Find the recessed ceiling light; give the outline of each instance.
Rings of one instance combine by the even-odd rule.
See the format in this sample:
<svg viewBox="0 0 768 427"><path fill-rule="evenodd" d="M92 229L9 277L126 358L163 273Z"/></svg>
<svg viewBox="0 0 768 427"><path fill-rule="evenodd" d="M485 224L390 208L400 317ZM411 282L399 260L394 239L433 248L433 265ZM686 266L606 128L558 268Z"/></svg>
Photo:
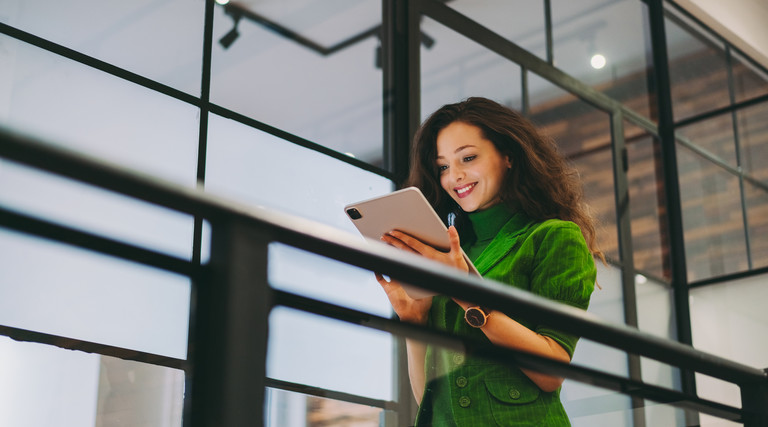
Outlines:
<svg viewBox="0 0 768 427"><path fill-rule="evenodd" d="M590 62L591 66L596 69L600 69L604 67L606 64L606 58L601 54L596 54L591 58Z"/></svg>
<svg viewBox="0 0 768 427"><path fill-rule="evenodd" d="M230 2L229 1L229 0L216 0L217 3L221 5L225 5Z"/></svg>

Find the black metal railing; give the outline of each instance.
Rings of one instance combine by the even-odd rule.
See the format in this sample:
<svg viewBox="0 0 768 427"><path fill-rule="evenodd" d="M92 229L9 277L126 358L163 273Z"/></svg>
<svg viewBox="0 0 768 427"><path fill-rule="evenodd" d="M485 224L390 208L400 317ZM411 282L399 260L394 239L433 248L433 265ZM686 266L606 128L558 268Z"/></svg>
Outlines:
<svg viewBox="0 0 768 427"><path fill-rule="evenodd" d="M100 160L51 145L28 136L0 127L0 158L49 172L208 220L212 228L210 261L203 266L30 217L5 208L0 209L0 226L188 275L193 281L189 351L186 361L0 325L0 335L166 366L186 369L189 388L185 402L185 426L233 426L262 424L265 386L292 387L266 378L267 328L271 307L281 305L402 336L453 346L462 345L485 357L514 363L525 368L544 371L637 397L742 423L747 426L768 426L768 377L764 371L703 352L671 340L663 339L623 325L609 324L591 314L496 283L454 273L433 262L381 245L369 245L354 236L315 222L222 199L208 193L164 181ZM558 362L514 350L481 343L272 288L267 279L267 246L272 242L279 242L369 270L382 271L389 276L500 310L513 311L532 321L544 321L553 327L614 348L730 382L741 388L741 408L699 398L694 394L664 388L577 365ZM371 401L373 405L397 411L399 402Z"/></svg>

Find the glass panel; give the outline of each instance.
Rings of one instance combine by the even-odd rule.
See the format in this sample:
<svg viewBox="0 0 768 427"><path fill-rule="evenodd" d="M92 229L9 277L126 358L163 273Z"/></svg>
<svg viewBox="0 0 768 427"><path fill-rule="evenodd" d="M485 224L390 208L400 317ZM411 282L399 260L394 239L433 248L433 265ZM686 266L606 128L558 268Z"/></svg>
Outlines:
<svg viewBox="0 0 768 427"><path fill-rule="evenodd" d="M768 73L764 68L760 68L738 53L731 49L731 63L734 82L734 94L736 103L768 93Z"/></svg>
<svg viewBox="0 0 768 427"><path fill-rule="evenodd" d="M101 355L96 420L95 427L130 426L181 427L185 387L185 371L155 365L124 360Z"/></svg>
<svg viewBox="0 0 768 427"><path fill-rule="evenodd" d="M362 239L342 209L346 204L390 192L394 185L388 179L233 121L211 115L209 126L206 190L251 205L262 207L306 218L331 227L325 232L345 234ZM270 364L273 373L283 379L357 394L387 398L391 395L392 383L391 372L392 342L389 336L378 337L367 331L349 332L350 325L334 322L321 322L291 313L280 317L272 326L276 342ZM269 281L277 288L388 317L392 308L371 273L283 245L273 244L270 248ZM309 365L296 365L296 357L311 356L296 349L305 349L321 337L328 342L320 344L325 350L311 353L313 360ZM343 371L345 366L361 370L372 369L376 372L364 375L381 375L374 381L356 381L361 377ZM360 341L347 339L350 333L371 344L367 348L376 352L376 357L366 356L369 360L360 360ZM327 363L328 369L320 368Z"/></svg>
<svg viewBox="0 0 768 427"><path fill-rule="evenodd" d="M393 392L393 338L387 333L283 307L276 307L271 311L268 348L267 375L272 378L373 398L391 400Z"/></svg>
<svg viewBox="0 0 768 427"><path fill-rule="evenodd" d="M350 153L362 160L375 164L381 164L383 134L382 71L377 64L378 40L375 32L351 44L331 52L314 50L246 17L266 13L282 21L290 15L289 25L301 27L301 33L317 42L350 38L360 33L359 17L368 23L373 15L380 21L381 3L376 0L360 2L336 2L333 7L326 7L326 2L251 2L247 7L248 14L237 25L239 37L227 48L219 42L214 42L212 64L211 101L239 113L343 153ZM215 7L214 41L218 41L233 29L233 20L223 7Z"/></svg>
<svg viewBox="0 0 768 427"><path fill-rule="evenodd" d="M106 2L98 0L4 0L0 6L0 16L4 23L159 82L196 95L200 93L200 71L202 67L202 56L204 17L204 2L183 0L146 0L123 2ZM50 76L61 75L50 69ZM150 109L155 113L161 109Z"/></svg>
<svg viewBox="0 0 768 427"><path fill-rule="evenodd" d="M190 260L192 249L193 220L191 216L166 209L94 187L82 184L47 173L43 173L5 161L0 160L0 205L10 209L97 234Z"/></svg>
<svg viewBox="0 0 768 427"><path fill-rule="evenodd" d="M648 86L649 75L652 71L650 61L651 50L643 34L648 34L647 7L644 3L636 0L621 0L609 2L589 1L552 0L554 65L584 83L624 104L631 109L647 117L651 114L650 103L654 101L649 96L650 90Z"/></svg>
<svg viewBox="0 0 768 427"><path fill-rule="evenodd" d="M768 185L768 163L764 160L768 158L768 103L763 103L748 108L737 110L737 116L739 149L741 161L741 165L745 173L762 182Z"/></svg>
<svg viewBox="0 0 768 427"><path fill-rule="evenodd" d="M747 209L747 215L749 239L751 258L755 269L768 266L768 190L765 185L758 186L745 180L744 185L745 201Z"/></svg>
<svg viewBox="0 0 768 427"><path fill-rule="evenodd" d="M673 290L667 285L638 274L635 279L638 319L638 330L667 339L676 340L676 322L674 308ZM642 380L646 383L670 389L681 390L678 368L649 358L641 357L640 362L641 366ZM678 418L683 415L681 411L669 406L657 404L646 400L645 414L647 426L663 426L684 425Z"/></svg>
<svg viewBox="0 0 768 427"><path fill-rule="evenodd" d="M727 66L723 44L711 38L697 25L675 12L667 10L665 22L665 30L667 38L669 69L674 118L677 121L725 106L729 105L730 101Z"/></svg>
<svg viewBox="0 0 768 427"><path fill-rule="evenodd" d="M7 426L140 426L181 427L184 386L184 371L82 352L65 350L53 346L16 341L0 336L0 392L4 408L0 413L0 425Z"/></svg>
<svg viewBox="0 0 768 427"><path fill-rule="evenodd" d="M619 259L614 186L612 159L610 122L607 114L587 104L574 96L555 87L534 74L529 74L531 108L530 117L543 132L555 140L561 152L569 158L579 172L583 184L585 199L595 216L598 241L600 248L608 258Z"/></svg>
<svg viewBox="0 0 768 427"><path fill-rule="evenodd" d="M561 390L561 399L574 427L606 425L615 426L632 426L631 416L631 402L628 396L588 384L566 379ZM620 270L613 266L606 266L597 262L597 281L603 289L596 288L592 295L588 311L609 323L620 324L625 323ZM628 369L626 353L586 339L580 339L573 357L574 364L621 376L628 377Z"/></svg>
<svg viewBox="0 0 768 427"><path fill-rule="evenodd" d="M695 153L683 145L678 143L677 156L685 243L688 280L690 282L749 269L747 259L744 226L738 177L725 171L713 163Z"/></svg>
<svg viewBox="0 0 768 427"><path fill-rule="evenodd" d="M199 119L199 109L193 106L34 47L0 34L0 42L4 47L0 52L0 117L0 123L79 151L191 187L196 183Z"/></svg>
<svg viewBox="0 0 768 427"><path fill-rule="evenodd" d="M190 296L190 282L189 278L61 244L25 236L0 229L0 325L4 325L182 359L186 357Z"/></svg>
<svg viewBox="0 0 768 427"><path fill-rule="evenodd" d="M379 408L358 404L281 390L268 388L266 400L266 427L330 426L379 427L383 410Z"/></svg>
<svg viewBox="0 0 768 427"><path fill-rule="evenodd" d="M422 31L435 40L434 45L427 47L421 46L421 115L423 120L444 104L454 103L471 96L480 96L489 98L515 109L519 110L522 105L520 68L515 64L433 20L424 17L421 27Z"/></svg>
<svg viewBox="0 0 768 427"><path fill-rule="evenodd" d="M703 121L699 121L687 126L677 128L676 133L694 144L703 150L712 157L734 167L738 166L737 161L732 114L722 114Z"/></svg>
<svg viewBox="0 0 768 427"><path fill-rule="evenodd" d="M445 3L449 6L535 55L546 60L546 43L544 5L542 1L519 0L457 0Z"/></svg>
<svg viewBox="0 0 768 427"><path fill-rule="evenodd" d="M662 169L659 147L654 138L649 135L639 128L625 122L625 140L629 167L627 171L627 176L629 187L629 206L630 210L634 263L636 269L642 271L646 274L669 280L672 277L664 243L666 239L662 221L666 210L663 190Z"/></svg>
<svg viewBox="0 0 768 427"><path fill-rule="evenodd" d="M693 339L693 345L698 349L737 362L761 369L768 367L768 343L764 340L754 338L763 336L768 324L768 313L765 309L764 302L768 296L768 289L765 285L768 275L760 275L715 285L691 289L689 296ZM739 388L714 379L697 375L697 393L701 398L710 399L740 407L741 403Z"/></svg>

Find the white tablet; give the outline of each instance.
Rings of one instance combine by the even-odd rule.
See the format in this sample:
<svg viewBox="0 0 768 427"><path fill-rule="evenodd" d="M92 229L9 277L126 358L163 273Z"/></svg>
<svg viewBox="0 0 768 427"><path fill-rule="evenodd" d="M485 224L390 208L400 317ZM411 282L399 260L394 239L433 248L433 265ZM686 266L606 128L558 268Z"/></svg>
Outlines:
<svg viewBox="0 0 768 427"><path fill-rule="evenodd" d="M419 189L415 187L409 187L381 196L346 205L344 209L346 214L363 236L378 240L386 233L392 230L398 230L411 235L431 246L446 252L451 248L446 227ZM435 295L434 292L405 285L404 287L411 297L418 298ZM472 273L480 275L465 253L464 256Z"/></svg>

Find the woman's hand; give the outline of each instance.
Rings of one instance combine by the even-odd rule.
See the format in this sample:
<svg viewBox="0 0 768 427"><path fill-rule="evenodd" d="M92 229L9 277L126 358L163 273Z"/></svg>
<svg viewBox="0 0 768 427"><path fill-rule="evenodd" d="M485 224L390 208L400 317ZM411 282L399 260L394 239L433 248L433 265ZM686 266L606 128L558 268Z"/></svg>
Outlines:
<svg viewBox="0 0 768 427"><path fill-rule="evenodd" d="M381 273L375 273L376 278L385 292L391 304L401 321L424 325L426 324L428 314L432 301L432 297L417 299L412 298L405 290L398 281L385 279Z"/></svg>
<svg viewBox="0 0 768 427"><path fill-rule="evenodd" d="M468 265L464 257L461 249L459 236L456 228L452 226L448 228L448 233L450 244L450 248L449 252L443 252L432 247L422 242L411 235L395 230L389 232L382 237L381 240L395 247L412 252L453 267L465 272L469 271Z"/></svg>
<svg viewBox="0 0 768 427"><path fill-rule="evenodd" d="M382 236L381 240L390 245L397 248L424 256L428 258L456 268L462 271L468 271L468 266L461 250L459 237L456 228L452 226L447 230L450 242L450 249L447 253L438 250L424 243L410 235L399 231L392 231ZM415 299L410 297L399 282L392 280L387 280L380 274L376 272L376 279L380 283L391 303L401 320L425 325L432 298Z"/></svg>

